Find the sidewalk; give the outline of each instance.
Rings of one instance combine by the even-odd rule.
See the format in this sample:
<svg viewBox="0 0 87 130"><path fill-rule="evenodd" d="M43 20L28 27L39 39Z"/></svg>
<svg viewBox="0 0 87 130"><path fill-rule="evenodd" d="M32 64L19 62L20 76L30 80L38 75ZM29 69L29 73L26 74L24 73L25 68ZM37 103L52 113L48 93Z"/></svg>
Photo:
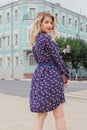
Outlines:
<svg viewBox="0 0 87 130"><path fill-rule="evenodd" d="M35 116L35 114L31 113L29 110L29 100L28 98L24 98L20 97L7 95L1 94L0 95L0 130L32 130L32 126ZM66 117L67 127L68 129L66 130L86 130L87 128L87 102L83 102L75 100L70 100L68 99L64 105L65 117ZM51 111L48 115L48 116L45 121L44 128L43 130L56 130L55 126L55 122Z"/></svg>

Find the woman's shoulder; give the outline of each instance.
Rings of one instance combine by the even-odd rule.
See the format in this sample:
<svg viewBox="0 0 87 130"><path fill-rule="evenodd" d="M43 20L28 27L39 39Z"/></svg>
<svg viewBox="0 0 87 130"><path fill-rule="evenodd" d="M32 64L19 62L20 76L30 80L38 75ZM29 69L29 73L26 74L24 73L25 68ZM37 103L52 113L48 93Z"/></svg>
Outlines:
<svg viewBox="0 0 87 130"><path fill-rule="evenodd" d="M45 42L49 42L51 40L51 36L50 35L43 32L40 32L37 38L37 39Z"/></svg>

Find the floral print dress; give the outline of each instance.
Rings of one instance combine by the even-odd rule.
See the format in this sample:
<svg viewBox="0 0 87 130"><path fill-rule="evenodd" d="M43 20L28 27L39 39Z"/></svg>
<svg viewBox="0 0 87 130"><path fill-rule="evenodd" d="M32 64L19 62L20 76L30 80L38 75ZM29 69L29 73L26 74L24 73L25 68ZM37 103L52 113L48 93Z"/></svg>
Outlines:
<svg viewBox="0 0 87 130"><path fill-rule="evenodd" d="M64 62L62 58L59 54L58 52L58 48L55 42L51 40L51 36L43 32L42 32L40 33L39 33L36 39L36 43L34 47L33 45L33 49L32 47L33 54L38 65L33 75L31 83L30 98L30 110L33 112L38 112L38 113L42 112L46 112L54 110L60 104L65 102L64 90L63 81L61 75L64 74L68 79L69 74L68 69L66 67Z"/></svg>

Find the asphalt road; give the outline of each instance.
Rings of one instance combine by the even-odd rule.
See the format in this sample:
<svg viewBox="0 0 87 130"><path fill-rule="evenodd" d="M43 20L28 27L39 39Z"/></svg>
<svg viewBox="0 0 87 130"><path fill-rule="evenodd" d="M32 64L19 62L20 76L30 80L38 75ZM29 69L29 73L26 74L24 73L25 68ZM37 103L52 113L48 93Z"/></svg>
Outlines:
<svg viewBox="0 0 87 130"><path fill-rule="evenodd" d="M0 93L11 95L16 96L25 97L29 97L30 85L30 81L26 81L14 80L0 80ZM65 93L72 92L76 91L87 90L87 81L70 81L69 87L66 89L65 88Z"/></svg>

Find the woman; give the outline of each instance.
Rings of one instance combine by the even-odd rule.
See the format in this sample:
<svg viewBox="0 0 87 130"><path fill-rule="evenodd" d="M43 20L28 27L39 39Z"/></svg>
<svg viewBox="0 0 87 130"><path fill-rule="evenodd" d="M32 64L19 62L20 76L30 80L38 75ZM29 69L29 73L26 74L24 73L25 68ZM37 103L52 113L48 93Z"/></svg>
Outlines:
<svg viewBox="0 0 87 130"><path fill-rule="evenodd" d="M56 35L55 26L56 28L56 23L54 18L50 13L44 12L42 12L38 14L34 22L31 34L30 45L31 43L33 47L32 48L35 59L38 64L38 65L33 75L31 84L30 97L30 108L32 112L36 112L37 113L37 117L36 118L33 126L33 130L42 130L43 126L44 120L47 114L47 112L52 111L55 119L56 125L56 129L59 130L66 130L66 125L63 108L63 103L65 102L64 91L64 86L67 87L68 81L69 72L68 71L61 56L59 55L57 46L55 42Z"/></svg>

